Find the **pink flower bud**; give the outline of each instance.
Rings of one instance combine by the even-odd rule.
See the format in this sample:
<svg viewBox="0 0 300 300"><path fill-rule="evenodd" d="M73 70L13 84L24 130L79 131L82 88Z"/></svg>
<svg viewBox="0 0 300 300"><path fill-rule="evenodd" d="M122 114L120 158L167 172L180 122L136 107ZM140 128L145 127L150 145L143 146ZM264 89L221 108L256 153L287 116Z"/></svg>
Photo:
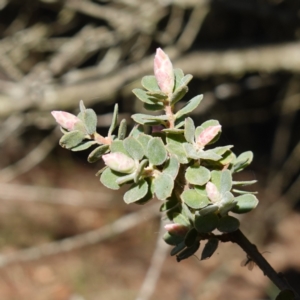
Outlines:
<svg viewBox="0 0 300 300"><path fill-rule="evenodd" d="M209 199L214 203L218 202L219 200L220 202L220 194L216 186L212 182L208 182L206 185L206 192Z"/></svg>
<svg viewBox="0 0 300 300"><path fill-rule="evenodd" d="M172 234L180 236L186 236L184 235L188 232L189 228L185 226L180 224L173 223L171 224L167 224L163 227L171 234Z"/></svg>
<svg viewBox="0 0 300 300"><path fill-rule="evenodd" d="M74 115L67 112L61 111L52 111L51 113L55 119L58 124L62 127L70 131L74 130L75 125L77 122L81 122L81 120L77 117Z"/></svg>
<svg viewBox="0 0 300 300"><path fill-rule="evenodd" d="M216 125L214 126L210 126L203 130L198 137L196 141L198 145L203 146L207 145L210 142L215 138L221 129L221 125Z"/></svg>
<svg viewBox="0 0 300 300"><path fill-rule="evenodd" d="M115 171L123 173L127 173L129 174L133 172L135 168L135 163L133 159L124 154L120 152L116 152L114 153L110 153L102 156L103 159L105 164L110 168Z"/></svg>
<svg viewBox="0 0 300 300"><path fill-rule="evenodd" d="M154 60L154 73L159 87L160 87L161 91L167 94L167 95L171 95L173 91L175 78L172 64L168 56L161 48L157 48L156 53Z"/></svg>

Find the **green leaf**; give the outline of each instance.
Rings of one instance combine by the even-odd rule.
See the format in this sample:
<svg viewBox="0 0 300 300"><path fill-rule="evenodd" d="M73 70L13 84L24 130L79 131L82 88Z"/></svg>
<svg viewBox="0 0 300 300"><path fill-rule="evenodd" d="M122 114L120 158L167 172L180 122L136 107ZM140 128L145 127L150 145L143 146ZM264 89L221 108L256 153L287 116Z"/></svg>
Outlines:
<svg viewBox="0 0 300 300"><path fill-rule="evenodd" d="M86 109L85 105L84 104L83 100L80 100L79 104L80 112L84 112Z"/></svg>
<svg viewBox="0 0 300 300"><path fill-rule="evenodd" d="M221 194L225 194L224 193L231 190L232 186L232 176L230 171L228 170L224 170L222 171L221 172L220 182L220 186L219 190Z"/></svg>
<svg viewBox="0 0 300 300"><path fill-rule="evenodd" d="M210 177L210 171L204 167L200 166L191 166L186 170L185 177L187 181L191 184L198 185L203 185L207 183L209 181Z"/></svg>
<svg viewBox="0 0 300 300"><path fill-rule="evenodd" d="M183 250L185 248L186 248L185 244L186 243L182 242L180 243L173 248L170 253L171 256L173 256L177 254Z"/></svg>
<svg viewBox="0 0 300 300"><path fill-rule="evenodd" d="M127 183L131 183L133 182L135 177L135 173L132 173L121 177L116 180L116 182L119 186L120 185Z"/></svg>
<svg viewBox="0 0 300 300"><path fill-rule="evenodd" d="M135 95L135 96L143 102L149 104L156 104L160 99L154 97L154 96L147 94L148 93L144 90L140 89L135 89L132 91Z"/></svg>
<svg viewBox="0 0 300 300"><path fill-rule="evenodd" d="M185 152L183 146L184 141L185 143L185 139L182 135L178 134L168 133L166 138L167 144L166 149L171 153L175 155L178 160L181 164L185 164L188 163L188 160Z"/></svg>
<svg viewBox="0 0 300 300"><path fill-rule="evenodd" d="M215 238L210 238L207 243L206 243L201 255L201 260L204 260L210 258L214 253L217 250L219 241Z"/></svg>
<svg viewBox="0 0 300 300"><path fill-rule="evenodd" d="M100 159L104 153L105 154L109 149L109 145L102 145L96 148L89 154L88 159L87 159L89 163L93 163Z"/></svg>
<svg viewBox="0 0 300 300"><path fill-rule="evenodd" d="M200 159L216 161L220 160L223 157L217 154L212 150L208 150L206 151L199 151L199 155L198 156Z"/></svg>
<svg viewBox="0 0 300 300"><path fill-rule="evenodd" d="M133 137L127 137L127 138L123 140L123 143L124 147L128 153L133 159L140 160L143 158L144 154L144 150L141 143L139 143L137 139Z"/></svg>
<svg viewBox="0 0 300 300"><path fill-rule="evenodd" d="M181 262L179 261L186 259L195 254L195 252L199 249L200 245L200 242L196 242L195 244L190 247L185 249L177 255L177 262Z"/></svg>
<svg viewBox="0 0 300 300"><path fill-rule="evenodd" d="M209 215L207 214L212 214L218 211L219 208L218 205L212 204L214 205L209 205L203 208L199 211L199 215L202 216Z"/></svg>
<svg viewBox="0 0 300 300"><path fill-rule="evenodd" d="M91 146L96 144L98 142L92 141L88 141L84 142L75 147L74 146L71 150L75 152L80 151L86 150L87 149L91 147Z"/></svg>
<svg viewBox="0 0 300 300"><path fill-rule="evenodd" d="M159 101L161 101L167 99L167 95L164 92L160 91L150 91L146 92L147 95L156 99Z"/></svg>
<svg viewBox="0 0 300 300"><path fill-rule="evenodd" d="M163 132L174 134L178 134L177 135L185 133L184 132L184 131L183 129L171 128L164 128L166 129L162 129L162 133Z"/></svg>
<svg viewBox="0 0 300 300"><path fill-rule="evenodd" d="M215 120L209 120L207 121L200 125L202 126L197 127L195 131L195 139L197 142L197 139L202 132L206 129L211 126L215 126L220 125L219 121ZM219 138L221 134L221 131L219 131L219 133L208 143L205 145L209 145L215 143Z"/></svg>
<svg viewBox="0 0 300 300"><path fill-rule="evenodd" d="M227 145L229 146L216 147L213 149L210 150L214 152L217 154L222 156L224 154L234 146L230 145Z"/></svg>
<svg viewBox="0 0 300 300"><path fill-rule="evenodd" d="M117 126L118 118L118 104L115 104L114 109L113 115L110 127L108 133L109 138L112 134L112 133L116 127Z"/></svg>
<svg viewBox="0 0 300 300"><path fill-rule="evenodd" d="M151 75L149 76L144 76L142 79L141 83L143 87L149 91L160 91L160 89L157 83L155 76Z"/></svg>
<svg viewBox="0 0 300 300"><path fill-rule="evenodd" d="M184 236L173 235L172 233L172 235L168 232L166 232L163 237L164 241L168 244L174 246L175 246L181 243L182 242L184 242Z"/></svg>
<svg viewBox="0 0 300 300"><path fill-rule="evenodd" d="M156 137L150 140L147 146L147 151L146 153L150 163L154 165L161 165L167 158L167 152L165 148L165 146L160 138Z"/></svg>
<svg viewBox="0 0 300 300"><path fill-rule="evenodd" d="M102 174L101 175L100 180L103 185L109 188L114 190L118 190L120 187L116 182L117 178L118 179L125 175L111 170L110 168L106 168Z"/></svg>
<svg viewBox="0 0 300 300"><path fill-rule="evenodd" d="M177 103L179 101L185 96L188 91L188 87L186 86L182 86L177 89L176 90L172 95L171 98L171 105L173 105Z"/></svg>
<svg viewBox="0 0 300 300"><path fill-rule="evenodd" d="M142 146L144 150L144 153L148 152L147 151L148 144L149 142L152 138L151 136L143 133L141 134L140 134L136 137L138 141Z"/></svg>
<svg viewBox="0 0 300 300"><path fill-rule="evenodd" d="M186 164L188 163L188 159L184 150L183 146L179 144L168 144L167 143L166 148L171 154L175 155L178 160L181 164Z"/></svg>
<svg viewBox="0 0 300 300"><path fill-rule="evenodd" d="M258 200L254 195L250 194L247 194L236 197L235 198L235 199L237 202L236 206L232 209L232 212L240 214L245 213L246 213L252 210L257 206L258 202Z"/></svg>
<svg viewBox="0 0 300 300"><path fill-rule="evenodd" d="M191 211L189 207L184 203L185 202L181 203L181 208L180 212L187 218L189 219L192 224L193 224L194 220L194 215Z"/></svg>
<svg viewBox="0 0 300 300"><path fill-rule="evenodd" d="M211 181L218 189L220 192L221 184L221 177L222 171L218 171L214 170L212 171L211 172Z"/></svg>
<svg viewBox="0 0 300 300"><path fill-rule="evenodd" d="M221 216L223 216L225 215L236 206L237 201L234 200L234 197L232 193L228 191L221 195L221 200L219 203L219 212Z"/></svg>
<svg viewBox="0 0 300 300"><path fill-rule="evenodd" d="M125 203L129 204L137 201L141 199L147 194L148 190L148 183L143 179L138 182L139 183L134 183L124 195L124 199Z"/></svg>
<svg viewBox="0 0 300 300"><path fill-rule="evenodd" d="M146 110L153 111L159 111L164 109L164 105L161 103L152 104L144 103L143 106Z"/></svg>
<svg viewBox="0 0 300 300"><path fill-rule="evenodd" d="M82 143L82 142L85 138L85 134L83 132L76 130L67 133L63 135L59 142L59 143L63 148L70 149L77 146Z"/></svg>
<svg viewBox="0 0 300 300"><path fill-rule="evenodd" d="M144 133L144 126L142 126L138 124L134 126L129 135L130 136L132 136L137 138L138 135L142 133Z"/></svg>
<svg viewBox="0 0 300 300"><path fill-rule="evenodd" d="M170 157L166 163L164 167L163 172L164 174L168 174L169 175L174 179L177 177L180 165L178 160L175 156L171 154Z"/></svg>
<svg viewBox="0 0 300 300"><path fill-rule="evenodd" d="M187 103L182 109L177 112L175 116L176 118L176 119L191 112L198 107L198 106L203 98L203 95L199 95L193 98L188 102Z"/></svg>
<svg viewBox="0 0 300 300"><path fill-rule="evenodd" d="M180 84L183 85L188 85L191 80L192 80L193 76L190 74L186 74L188 75L185 75L182 79Z"/></svg>
<svg viewBox="0 0 300 300"><path fill-rule="evenodd" d="M205 215L201 216L196 216L195 219L195 227L199 233L207 233L212 231L217 228L219 221L219 219L217 215L215 214L207 214Z"/></svg>
<svg viewBox="0 0 300 300"><path fill-rule="evenodd" d="M174 184L174 180L171 176L167 174L161 173L161 174L157 176L154 180L154 189L156 196L159 200L164 200L171 196L173 190Z"/></svg>
<svg viewBox="0 0 300 300"><path fill-rule="evenodd" d="M190 207L194 209L200 209L205 207L211 203L206 195L202 195L195 190L193 189L186 189L181 195L181 199Z"/></svg>
<svg viewBox="0 0 300 300"><path fill-rule="evenodd" d="M143 114L135 114L131 116L134 121L142 125L148 125L150 126L164 124L168 118L166 115L159 116L155 116Z"/></svg>
<svg viewBox="0 0 300 300"><path fill-rule="evenodd" d="M239 220L231 216L227 216L229 215L222 217L219 221L219 223L217 227L217 229L221 232L227 233L235 231L239 228L240 224Z"/></svg>
<svg viewBox="0 0 300 300"><path fill-rule="evenodd" d="M161 205L160 210L162 212L167 211L179 206L178 199L175 197L172 196L170 197Z"/></svg>
<svg viewBox="0 0 300 300"><path fill-rule="evenodd" d="M193 145L189 143L183 143L182 145L184 149L184 151L187 157L193 159L198 160L199 158L199 151L197 151Z"/></svg>
<svg viewBox="0 0 300 300"><path fill-rule="evenodd" d="M225 152L222 156L222 160L221 158L218 162L225 166L225 165L229 165L230 164L234 161L236 157L234 153L233 152L229 150L230 151Z"/></svg>
<svg viewBox="0 0 300 300"><path fill-rule="evenodd" d="M198 233L196 229L195 228L191 228L188 232L185 237L185 241L184 239L185 244L187 247L191 247L196 243L198 242Z"/></svg>
<svg viewBox="0 0 300 300"><path fill-rule="evenodd" d="M188 219L189 218L186 218L183 214L179 213L174 213L172 219L174 223L186 226L186 227L190 227L190 223Z"/></svg>
<svg viewBox="0 0 300 300"><path fill-rule="evenodd" d="M135 204L142 205L146 204L148 202L154 198L154 194L152 190L151 189L151 180L146 180L148 184L149 187L150 185L150 188L148 188L147 194L142 198L139 200L135 202Z"/></svg>
<svg viewBox="0 0 300 300"><path fill-rule="evenodd" d="M233 180L232 185L237 186L246 186L251 185L257 183L257 180L253 180L251 181L234 181Z"/></svg>
<svg viewBox="0 0 300 300"><path fill-rule="evenodd" d="M192 143L194 142L195 128L195 126L193 120L189 117L185 119L184 135L187 142Z"/></svg>
<svg viewBox="0 0 300 300"><path fill-rule="evenodd" d="M122 140L114 140L111 144L110 148L111 152L111 153L120 152L128 156L130 156L126 149L125 150L124 144Z"/></svg>
<svg viewBox="0 0 300 300"><path fill-rule="evenodd" d="M174 86L174 91L179 88L182 84L182 79L184 78L184 74L182 70L182 69L177 68L175 69L174 70L175 83Z"/></svg>
<svg viewBox="0 0 300 300"><path fill-rule="evenodd" d="M257 192L253 192L241 190L236 189L232 189L233 192L239 194L254 194L252 195L257 194L259 193Z"/></svg>
<svg viewBox="0 0 300 300"><path fill-rule="evenodd" d="M134 180L135 184L136 183L140 180L140 176L141 177L144 170L144 169L148 163L148 161L149 160L145 159L141 161L135 173Z"/></svg>
<svg viewBox="0 0 300 300"><path fill-rule="evenodd" d="M233 172L239 172L243 170L245 168L252 162L253 158L253 153L250 151L248 151L243 153L237 157L234 163Z"/></svg>
<svg viewBox="0 0 300 300"><path fill-rule="evenodd" d="M127 130L127 123L125 119L123 119L120 123L120 125L118 131L118 138L119 140L123 140L126 136Z"/></svg>
<svg viewBox="0 0 300 300"><path fill-rule="evenodd" d="M94 110L92 109L85 109L85 111L78 114L78 118L82 120L86 127L88 134L94 134L96 130L97 126L97 116Z"/></svg>

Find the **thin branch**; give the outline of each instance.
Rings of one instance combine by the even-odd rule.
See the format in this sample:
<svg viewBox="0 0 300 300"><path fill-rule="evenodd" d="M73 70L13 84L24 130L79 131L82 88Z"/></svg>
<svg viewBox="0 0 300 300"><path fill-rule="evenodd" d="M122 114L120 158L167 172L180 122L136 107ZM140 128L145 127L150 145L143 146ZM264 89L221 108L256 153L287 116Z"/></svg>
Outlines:
<svg viewBox="0 0 300 300"><path fill-rule="evenodd" d="M111 193L103 191L98 192L84 191L79 191L71 189L61 188L56 188L37 186L24 185L20 184L16 184L0 183L0 200L5 201L39 202L44 203L75 206L92 207L103 209L109 209L116 208L112 201L115 196ZM124 209L126 209L126 205Z"/></svg>
<svg viewBox="0 0 300 300"><path fill-rule="evenodd" d="M27 172L41 162L50 152L56 145L59 129L55 128L52 133L45 138L45 139L23 158L14 164L9 166L5 168L0 171L0 182L8 182L22 174Z"/></svg>
<svg viewBox="0 0 300 300"><path fill-rule="evenodd" d="M86 233L76 235L76 236L63 239L59 241L53 242L19 251L11 254L0 256L0 268L12 263L30 261L61 253L72 251L83 247L97 244L111 237L122 233L136 226L141 223L149 220L159 215L159 211L158 207L155 203L154 205L145 207L138 211L126 215L109 224L95 230L90 231Z"/></svg>
<svg viewBox="0 0 300 300"><path fill-rule="evenodd" d="M246 253L258 266L263 272L265 276L267 276L281 291L286 290L293 290L296 300L300 300L300 297L289 285L284 279L282 274L277 273L257 249L257 247L249 241L245 235L239 230L229 233L227 235L231 241L239 245Z"/></svg>
<svg viewBox="0 0 300 300"><path fill-rule="evenodd" d="M155 290L165 259L168 252L169 247L162 238L163 234L165 231L162 220L161 219L160 230L157 238L156 247L151 260L150 266L148 270L145 278L136 300L149 300L153 294Z"/></svg>

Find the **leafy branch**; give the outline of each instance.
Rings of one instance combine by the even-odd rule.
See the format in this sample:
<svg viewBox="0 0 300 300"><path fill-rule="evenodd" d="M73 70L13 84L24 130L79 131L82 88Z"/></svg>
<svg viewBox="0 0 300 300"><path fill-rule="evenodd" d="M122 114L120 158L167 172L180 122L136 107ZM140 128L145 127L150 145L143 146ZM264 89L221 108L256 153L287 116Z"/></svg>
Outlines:
<svg viewBox="0 0 300 300"><path fill-rule="evenodd" d="M250 150L237 156L232 150L232 145L212 147L221 135L221 126L217 120L209 120L196 127L193 120L187 115L198 107L202 100L202 95L195 96L182 108L176 112L176 104L188 93L188 84L192 79L192 74L185 75L181 69L174 69L168 56L159 47L154 60L154 75L142 77L142 89L134 89L133 92L138 99L142 101L145 109L154 112L163 112L163 114L135 114L131 117L137 124L128 134L126 120L121 121L117 133L118 115L118 105L115 106L113 118L106 137L97 133L97 115L92 109L88 109L80 101L80 111L77 116L61 111L53 111L52 114L61 127L63 135L60 141L60 146L73 151L81 151L94 147L87 159L91 163L103 159L105 167L98 172L102 184L115 191L125 184L131 185L122 197L126 203L145 204L155 197L162 202L160 210L170 222L165 226L166 232L163 237L164 241L172 246L171 255L176 257L178 262L195 254L203 240L207 241L202 251L201 260L210 258L219 246L219 241L230 241L238 244L274 283L282 291L276 299L300 299L283 279L281 275L277 274L239 229L241 222L232 214L243 214L251 211L257 206L258 200L254 194L240 188L252 184L257 181L237 181L233 179L234 174L243 170L250 164L254 155Z"/></svg>

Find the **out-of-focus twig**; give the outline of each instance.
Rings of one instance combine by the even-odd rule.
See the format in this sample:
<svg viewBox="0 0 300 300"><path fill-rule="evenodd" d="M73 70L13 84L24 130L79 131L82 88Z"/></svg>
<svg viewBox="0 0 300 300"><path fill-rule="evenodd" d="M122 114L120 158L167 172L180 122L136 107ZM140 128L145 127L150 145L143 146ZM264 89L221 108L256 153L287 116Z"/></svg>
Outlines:
<svg viewBox="0 0 300 300"><path fill-rule="evenodd" d="M52 133L45 138L45 139L23 158L14 164L10 165L4 169L0 170L0 182L7 182L26 172L27 172L43 160L56 145L59 129L55 128Z"/></svg>
<svg viewBox="0 0 300 300"><path fill-rule="evenodd" d="M112 209L112 207L116 208L112 200L116 197L110 193L103 191L99 192L85 191L78 191L73 189L59 188L55 188L47 187L16 184L0 183L0 200L10 201L35 202L64 205L79 206L93 207L101 209Z"/></svg>
<svg viewBox="0 0 300 300"><path fill-rule="evenodd" d="M48 256L71 251L87 246L95 245L111 237L122 233L136 226L141 223L149 220L159 215L159 210L157 204L151 206L149 205L136 212L131 213L124 216L109 224L95 230L94 230L55 242L50 243L18 251L14 253L0 256L0 267L3 267L9 264L19 262L23 262L35 260Z"/></svg>
<svg viewBox="0 0 300 300"><path fill-rule="evenodd" d="M162 238L162 236L165 231L164 226L164 222L161 220L160 230L157 238L156 247L152 257L150 265L143 283L136 299L137 300L149 300L153 294L155 290L156 285L160 275L162 267L168 251L169 247Z"/></svg>

